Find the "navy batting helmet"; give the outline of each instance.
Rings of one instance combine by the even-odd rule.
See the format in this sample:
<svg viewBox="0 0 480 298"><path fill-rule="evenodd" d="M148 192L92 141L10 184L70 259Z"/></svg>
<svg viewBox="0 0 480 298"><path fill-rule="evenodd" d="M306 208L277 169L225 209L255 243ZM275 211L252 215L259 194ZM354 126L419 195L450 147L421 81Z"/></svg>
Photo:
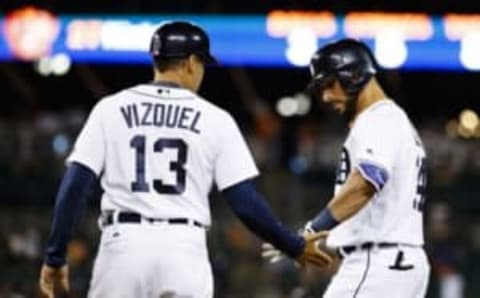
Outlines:
<svg viewBox="0 0 480 298"><path fill-rule="evenodd" d="M163 23L159 28L157 28L152 37L150 45L150 53L154 59L186 58L192 54L196 55L206 64L216 64L217 62L210 52L210 45L208 36L204 30L198 26L188 22L177 21Z"/></svg>
<svg viewBox="0 0 480 298"><path fill-rule="evenodd" d="M378 65L370 49L363 43L353 39L343 39L338 41L328 44L315 52L311 59L310 68L312 79L309 85L310 90L324 87L327 83L337 79L346 93L356 97L370 79L377 71Z"/></svg>

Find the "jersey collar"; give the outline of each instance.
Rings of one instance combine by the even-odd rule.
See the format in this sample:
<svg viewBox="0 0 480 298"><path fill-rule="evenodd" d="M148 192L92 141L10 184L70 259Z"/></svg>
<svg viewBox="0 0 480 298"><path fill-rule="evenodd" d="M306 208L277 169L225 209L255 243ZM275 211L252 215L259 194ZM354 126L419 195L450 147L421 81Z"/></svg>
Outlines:
<svg viewBox="0 0 480 298"><path fill-rule="evenodd" d="M183 88L178 84L174 82L166 81L153 81L148 83L147 84L147 85L151 85L159 87L163 87L178 88Z"/></svg>
<svg viewBox="0 0 480 298"><path fill-rule="evenodd" d="M160 81L155 82L151 82L138 85L133 88L134 92L141 93L145 95L156 97L160 99L192 99L198 96L187 89L182 87L176 83Z"/></svg>

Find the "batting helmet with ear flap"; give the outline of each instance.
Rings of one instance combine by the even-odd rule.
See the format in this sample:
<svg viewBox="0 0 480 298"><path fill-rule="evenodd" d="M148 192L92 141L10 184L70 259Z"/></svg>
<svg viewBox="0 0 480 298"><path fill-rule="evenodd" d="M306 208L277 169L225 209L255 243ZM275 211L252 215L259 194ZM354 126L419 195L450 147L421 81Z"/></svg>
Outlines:
<svg viewBox="0 0 480 298"><path fill-rule="evenodd" d="M375 75L378 69L378 65L370 49L362 42L352 39L343 39L326 45L315 52L311 59L310 68L312 79L309 85L309 89L314 89L321 88L333 80L337 79L346 93L355 96L362 90L371 77Z"/></svg>

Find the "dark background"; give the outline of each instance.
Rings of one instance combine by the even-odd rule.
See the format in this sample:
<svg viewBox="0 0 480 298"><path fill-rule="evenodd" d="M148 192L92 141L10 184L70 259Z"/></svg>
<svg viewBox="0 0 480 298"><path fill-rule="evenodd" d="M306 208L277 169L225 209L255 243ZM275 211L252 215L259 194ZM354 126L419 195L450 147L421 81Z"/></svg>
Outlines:
<svg viewBox="0 0 480 298"><path fill-rule="evenodd" d="M91 108L100 97L127 87L150 80L152 74L149 66L74 64L66 76L41 77L30 63L10 62L0 64L0 254L0 297L35 297L37 276L49 227L55 194L64 169L63 161ZM427 247L432 265L432 276L428 297L434 298L480 297L480 256L480 139L447 136L444 129L448 120L458 118L459 113L467 108L480 112L478 89L480 72L422 72L388 71L379 75L388 93L406 110L425 141L430 159L428 199L425 216ZM326 204L332 193L337 152L346 134L344 123L314 102L312 111L304 117L282 118L275 111L275 104L280 97L301 92L310 78L306 68L229 68L220 66L208 68L200 94L231 113L239 123L263 173L259 181L260 188L279 217L293 228L298 228ZM259 257L261 242L246 230L232 214L221 196L214 193L212 199L213 227L209 237L212 264L215 275L217 297L320 297L331 272L300 273L289 261L273 265L264 264ZM400 1L253 1L198 1L98 0L40 1L0 1L0 11L4 13L16 8L32 4L56 13L265 13L274 9L316 9L344 13L356 10L371 11L413 11L437 14L452 12L480 13L480 1L436 1L432 0ZM70 247L70 259L74 297L85 297L99 234L96 224L98 201L92 200L90 208ZM55 150L54 144L65 144L64 148Z"/></svg>

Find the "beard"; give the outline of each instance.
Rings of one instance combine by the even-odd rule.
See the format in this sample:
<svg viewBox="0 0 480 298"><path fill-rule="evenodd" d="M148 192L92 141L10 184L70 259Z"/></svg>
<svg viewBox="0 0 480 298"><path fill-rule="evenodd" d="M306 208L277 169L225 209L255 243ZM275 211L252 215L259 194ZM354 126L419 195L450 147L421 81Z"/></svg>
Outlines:
<svg viewBox="0 0 480 298"><path fill-rule="evenodd" d="M358 95L355 95L351 94L353 95L348 95L347 102L346 100L345 106L345 110L343 114L342 113L342 118L344 118L348 124L349 123L353 120L353 119L356 113L356 108L358 99Z"/></svg>

